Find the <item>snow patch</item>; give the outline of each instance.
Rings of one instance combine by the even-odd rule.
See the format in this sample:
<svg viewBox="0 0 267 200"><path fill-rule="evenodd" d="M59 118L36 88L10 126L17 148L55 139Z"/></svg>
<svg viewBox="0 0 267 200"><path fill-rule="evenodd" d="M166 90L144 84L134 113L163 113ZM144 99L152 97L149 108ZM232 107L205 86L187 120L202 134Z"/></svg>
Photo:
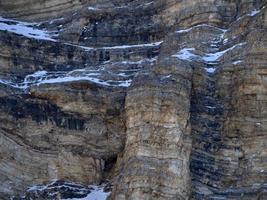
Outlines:
<svg viewBox="0 0 267 200"><path fill-rule="evenodd" d="M254 11L250 11L252 12L247 15L249 16L254 16L261 12L261 10L252 10Z"/></svg>
<svg viewBox="0 0 267 200"><path fill-rule="evenodd" d="M94 7L89 6L88 9L88 10L93 11L97 11L101 10L101 9Z"/></svg>
<svg viewBox="0 0 267 200"><path fill-rule="evenodd" d="M265 6L261 7L263 8L257 10L255 9L251 11L251 12L240 17L235 21L239 21L244 18L248 16L251 17L255 16L256 15L262 11L264 8L265 10Z"/></svg>
<svg viewBox="0 0 267 200"><path fill-rule="evenodd" d="M198 58L198 56L190 52L196 50L193 48L185 48L181 50L176 54L171 56L173 57L176 57L182 60L192 61L193 59Z"/></svg>
<svg viewBox="0 0 267 200"><path fill-rule="evenodd" d="M98 49L124 49L131 48L146 47L152 47L161 45L163 42L164 41L159 41L161 42L149 43L145 44L129 45L114 46L112 47L102 47Z"/></svg>
<svg viewBox="0 0 267 200"><path fill-rule="evenodd" d="M110 47L99 47L97 48L89 47L78 45L73 44L69 43L63 43L66 45L72 46L76 47L81 48L87 51L92 50L104 50L121 49L135 48L150 47L156 47L162 44L164 42L162 41L158 42L152 43L143 44L133 45L131 45L112 46Z"/></svg>
<svg viewBox="0 0 267 200"><path fill-rule="evenodd" d="M214 73L216 70L216 68L205 68L205 70L209 73Z"/></svg>
<svg viewBox="0 0 267 200"><path fill-rule="evenodd" d="M0 83L10 86L14 88L23 89L25 90L31 86L37 85L62 83L80 81L87 81L95 83L101 85L111 87L128 87L132 84L132 79L124 80L104 80L100 78L101 74L100 72L94 72L97 70L93 70L93 72L89 70L79 69L81 70L76 70L68 72L56 72L38 71L32 74L26 76L23 82L19 83L14 83L10 81L0 79Z"/></svg>
<svg viewBox="0 0 267 200"><path fill-rule="evenodd" d="M227 43L229 39L227 38L226 37L223 41L223 44L226 44Z"/></svg>
<svg viewBox="0 0 267 200"><path fill-rule="evenodd" d="M51 186L57 182L57 180L53 180L53 182L47 185L35 185L27 189L27 192L38 191L36 190L40 191L43 191L49 187L50 186Z"/></svg>
<svg viewBox="0 0 267 200"><path fill-rule="evenodd" d="M239 64L243 62L242 60L238 60L236 61L235 61L231 64L235 65Z"/></svg>
<svg viewBox="0 0 267 200"><path fill-rule="evenodd" d="M63 18L57 18L59 19L54 19L50 21L49 20L49 24L52 24L58 21L61 21L65 19Z"/></svg>
<svg viewBox="0 0 267 200"><path fill-rule="evenodd" d="M239 43L225 50L216 52L214 53L207 53L203 55L198 55L191 52L196 50L193 48L185 48L179 51L177 54L173 55L172 56L172 57L176 57L182 60L186 60L192 62L190 61L196 60L200 60L208 64L214 64L226 53L238 47L245 45L247 43Z"/></svg>
<svg viewBox="0 0 267 200"><path fill-rule="evenodd" d="M151 2L145 3L145 6L148 6L154 3L152 0Z"/></svg>
<svg viewBox="0 0 267 200"><path fill-rule="evenodd" d="M106 200L107 198L111 193L112 192L106 192L104 191L104 187L102 186L89 186L93 188L93 190L84 198L75 198L61 199L64 200Z"/></svg>
<svg viewBox="0 0 267 200"><path fill-rule="evenodd" d="M163 79L166 79L171 77L173 75L170 74L168 75L163 76Z"/></svg>
<svg viewBox="0 0 267 200"><path fill-rule="evenodd" d="M206 108L211 109L215 109L217 107L213 106L205 106Z"/></svg>
<svg viewBox="0 0 267 200"><path fill-rule="evenodd" d="M51 37L56 35L51 32L34 28L33 25L36 25L33 23L21 22L19 21L7 19L0 17L0 31L6 31L10 32L30 38L39 39L37 40L42 40L57 41Z"/></svg>
<svg viewBox="0 0 267 200"><path fill-rule="evenodd" d="M120 63L126 65L139 64L146 63L144 62L154 63L157 59L159 57L153 57L155 58L148 59L144 59L136 61L122 61L117 63Z"/></svg>
<svg viewBox="0 0 267 200"><path fill-rule="evenodd" d="M15 86L11 81L5 80L1 79L3 80L0 79L0 84L9 85L7 86L15 87Z"/></svg>
<svg viewBox="0 0 267 200"><path fill-rule="evenodd" d="M32 193L41 192L45 191L51 198L55 195L56 195L61 192L59 191L62 189L66 190L67 187L69 191L72 191L77 194L85 194L86 196L87 197L79 198L75 198L61 199L64 200L106 200L107 198L111 193L112 192L108 192L104 191L106 186L106 184L101 185L99 186L93 185L86 187L83 186L79 184L64 182L66 183L61 184L55 180L51 183L47 185L36 185L31 187L27 189L27 192Z"/></svg>
<svg viewBox="0 0 267 200"><path fill-rule="evenodd" d="M185 33L189 32L194 29L196 28L203 27L209 27L214 28L221 31L222 32L224 33L228 30L226 29L218 28L218 27L207 24L202 24L198 25L191 27L187 29L182 29L175 32L178 33Z"/></svg>

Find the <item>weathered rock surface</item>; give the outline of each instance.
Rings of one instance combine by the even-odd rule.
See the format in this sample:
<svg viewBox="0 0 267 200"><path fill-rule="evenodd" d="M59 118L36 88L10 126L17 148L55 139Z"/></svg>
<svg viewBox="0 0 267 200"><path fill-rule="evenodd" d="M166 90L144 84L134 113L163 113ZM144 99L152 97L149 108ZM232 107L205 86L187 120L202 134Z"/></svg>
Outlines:
<svg viewBox="0 0 267 200"><path fill-rule="evenodd" d="M67 1L69 0L8 1L0 0L0 74L0 199L53 199L82 198L94 193L95 186L108 182L108 187L100 186L99 191L106 191L105 195L114 200L165 199L236 199L267 199L267 49L267 0L220 1L212 0L155 0Z"/></svg>

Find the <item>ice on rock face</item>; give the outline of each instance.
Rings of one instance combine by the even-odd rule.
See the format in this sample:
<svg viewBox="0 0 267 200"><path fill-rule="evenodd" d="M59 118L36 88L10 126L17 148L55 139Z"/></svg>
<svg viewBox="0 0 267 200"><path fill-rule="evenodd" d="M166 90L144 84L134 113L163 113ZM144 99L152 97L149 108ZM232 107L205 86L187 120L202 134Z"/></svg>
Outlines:
<svg viewBox="0 0 267 200"><path fill-rule="evenodd" d="M51 37L56 36L56 34L54 34L51 32L43 30L42 30L32 27L37 24L33 23L22 22L8 19L7 19L0 17L0 31L6 31L11 32L16 34L25 36L25 37L37 39L42 40L57 41Z"/></svg>

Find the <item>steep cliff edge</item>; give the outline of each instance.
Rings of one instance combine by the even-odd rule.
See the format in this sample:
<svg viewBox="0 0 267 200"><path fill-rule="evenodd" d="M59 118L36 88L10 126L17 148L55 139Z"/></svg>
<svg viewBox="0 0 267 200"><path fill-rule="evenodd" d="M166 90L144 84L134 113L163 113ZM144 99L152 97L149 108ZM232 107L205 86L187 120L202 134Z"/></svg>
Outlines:
<svg viewBox="0 0 267 200"><path fill-rule="evenodd" d="M267 0L242 1L188 0L152 0L70 1L66 0L8 1L0 0L0 74L0 199L49 199L92 198L122 200L137 199L267 199L267 150Z"/></svg>

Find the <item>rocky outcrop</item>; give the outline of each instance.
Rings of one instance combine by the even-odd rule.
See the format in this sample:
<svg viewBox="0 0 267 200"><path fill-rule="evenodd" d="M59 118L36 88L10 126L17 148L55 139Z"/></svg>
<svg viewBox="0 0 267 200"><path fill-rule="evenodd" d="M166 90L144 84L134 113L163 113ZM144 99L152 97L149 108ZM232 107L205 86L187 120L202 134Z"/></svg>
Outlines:
<svg viewBox="0 0 267 200"><path fill-rule="evenodd" d="M32 89L31 95L14 95L6 97L1 97L1 147L1 181L3 184L1 189L14 188L21 190L21 191L34 184L49 182L54 179L64 179L86 184L93 183L100 183L106 169L113 165L113 161L116 156L123 148L124 139L125 135L124 130L123 109L124 93L120 91L115 92L118 96L105 96L112 91L104 92L92 85L80 82L82 83L76 83L61 85L52 89L48 86L43 88L41 93L40 86L36 92ZM73 91L67 94L68 98L64 94L67 88ZM84 114L76 111L81 109L84 110ZM91 92L85 92L91 87ZM14 192L10 190L11 194Z"/></svg>
<svg viewBox="0 0 267 200"><path fill-rule="evenodd" d="M132 199L265 199L267 194L266 158L267 106L266 67L267 63L266 46L266 21L266 0L242 1L220 1L208 0L186 1L161 0L149 1L144 0L132 1L73 1L61 0L29 1L10 2L0 1L0 49L0 199L51 199L82 198L102 192L103 198L123 200Z"/></svg>
<svg viewBox="0 0 267 200"><path fill-rule="evenodd" d="M222 46L224 54L221 58L220 62L210 63L207 67L217 68L217 73L211 74L212 70L207 69L209 74L203 78L199 79L200 72L196 73L194 90L192 101L192 123L193 145L191 160L191 169L193 181L194 193L194 198L199 199L209 196L209 198L241 199L264 199L266 196L265 190L266 186L266 180L264 158L264 150L261 150L265 136L259 133L262 130L251 128L261 125L261 121L264 117L265 108L261 107L260 110L256 111L261 100L256 100L261 93L254 90L256 88L262 88L263 82L257 85L257 80L263 77L254 72L266 65L264 59L258 58L257 41L262 41L259 38L264 37L266 28L264 19L265 7L259 12L254 11L239 17L223 34ZM259 40L251 39L252 35L256 36ZM262 33L255 34L255 30ZM253 112L257 112L257 116L254 116ZM261 64L252 65L253 62ZM255 124L250 124L250 119ZM264 55L263 50L260 55ZM213 47L217 48L216 43ZM263 47L265 42L262 42Z"/></svg>
<svg viewBox="0 0 267 200"><path fill-rule="evenodd" d="M118 175L113 192L113 199L187 199L190 194L190 181L189 158L191 147L190 133L189 112L190 107L191 79L192 71L190 66L184 66L173 58L172 61L167 60L158 63L153 71L147 75L141 74L135 78L131 88L127 93L125 109L126 113L127 135L125 148L122 160L119 167L120 175Z"/></svg>

